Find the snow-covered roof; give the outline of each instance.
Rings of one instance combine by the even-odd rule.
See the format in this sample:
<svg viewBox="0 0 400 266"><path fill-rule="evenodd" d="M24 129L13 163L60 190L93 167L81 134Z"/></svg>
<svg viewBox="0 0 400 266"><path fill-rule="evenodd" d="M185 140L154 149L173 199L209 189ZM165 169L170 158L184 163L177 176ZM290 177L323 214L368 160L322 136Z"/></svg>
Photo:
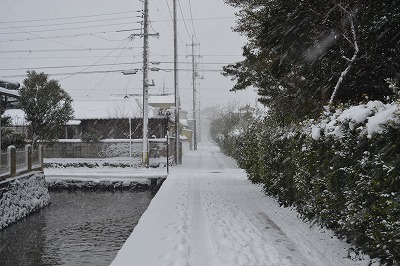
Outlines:
<svg viewBox="0 0 400 266"><path fill-rule="evenodd" d="M12 125L20 125L18 126L26 125L27 123L27 121L25 119L25 113L23 110L19 109L8 109L7 111L6 109L2 116L4 117L8 116L11 117L11 121Z"/></svg>
<svg viewBox="0 0 400 266"><path fill-rule="evenodd" d="M171 104L171 106L175 104L175 98L173 94L163 94L161 95L150 95L149 98L149 104Z"/></svg>
<svg viewBox="0 0 400 266"><path fill-rule="evenodd" d="M17 82L12 80L6 79L0 77L0 87L7 88L7 89L16 90L20 87L20 83Z"/></svg>
<svg viewBox="0 0 400 266"><path fill-rule="evenodd" d="M180 119L179 122L180 120L180 124L186 127L189 127L189 123L188 123L187 119Z"/></svg>
<svg viewBox="0 0 400 266"><path fill-rule="evenodd" d="M140 97L131 97L124 99L101 99L97 100L93 99L83 100L75 100L71 103L74 110L74 118L78 120L87 119L98 119L121 118L138 118L142 117L142 105ZM149 118L153 118L153 112L152 107L149 107Z"/></svg>
<svg viewBox="0 0 400 266"><path fill-rule="evenodd" d="M68 126L77 126L81 124L81 121L79 120L70 120L65 124Z"/></svg>
<svg viewBox="0 0 400 266"><path fill-rule="evenodd" d="M0 87L0 94L6 95L7 96L18 97L20 96L19 91L15 90L8 89Z"/></svg>

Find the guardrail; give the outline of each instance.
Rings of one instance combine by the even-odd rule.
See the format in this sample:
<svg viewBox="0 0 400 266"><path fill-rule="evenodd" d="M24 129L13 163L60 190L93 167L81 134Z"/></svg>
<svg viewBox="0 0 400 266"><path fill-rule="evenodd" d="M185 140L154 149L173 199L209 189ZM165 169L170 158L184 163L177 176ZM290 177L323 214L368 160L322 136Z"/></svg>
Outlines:
<svg viewBox="0 0 400 266"><path fill-rule="evenodd" d="M26 145L24 150L17 150L15 146L9 146L6 153L1 152L0 161L0 181L4 180L7 178L15 176L33 171L43 170L43 146L39 145L37 150L33 150L31 145Z"/></svg>

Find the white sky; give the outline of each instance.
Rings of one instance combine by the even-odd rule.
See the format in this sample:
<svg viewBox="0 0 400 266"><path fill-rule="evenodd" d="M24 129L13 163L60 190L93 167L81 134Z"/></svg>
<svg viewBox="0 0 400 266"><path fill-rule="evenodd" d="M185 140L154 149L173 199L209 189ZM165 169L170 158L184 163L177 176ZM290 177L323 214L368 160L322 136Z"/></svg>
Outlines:
<svg viewBox="0 0 400 266"><path fill-rule="evenodd" d="M120 70L142 67L142 39L137 37L132 41L127 40L129 35L138 31L114 32L120 30L140 28L140 18L134 17L141 14L133 12L141 10L143 4L138 0L115 0L111 1L101 0L0 0L1 11L0 26L0 76L21 82L27 69L34 69L48 73L74 73L78 72ZM226 104L231 101L255 105L256 94L252 89L235 93L228 91L234 84L227 78L222 76L218 70L224 65L241 60L241 48L246 40L230 30L235 24L234 9L224 4L223 0L190 0L178 1L179 59L179 83L182 107L190 112L192 110L191 55L191 36L195 35L195 42L201 45L195 47L195 54L203 57L197 58L199 74L205 78L197 81L201 104L201 108ZM135 75L124 76L120 73L102 73L68 76L50 76L59 80L62 86L76 100L108 98L110 94L142 93L142 71ZM162 62L158 67L166 69L173 69L173 36L172 11L172 0L157 1L149 0L151 26L150 33L159 32L160 38L150 38L150 61ZM162 92L163 84L167 92L173 92L173 71L149 72L149 79L154 81L156 86L151 88L150 93ZM110 50L96 50L99 48L107 48ZM57 68L39 68L44 66ZM98 26L115 24L111 26Z"/></svg>

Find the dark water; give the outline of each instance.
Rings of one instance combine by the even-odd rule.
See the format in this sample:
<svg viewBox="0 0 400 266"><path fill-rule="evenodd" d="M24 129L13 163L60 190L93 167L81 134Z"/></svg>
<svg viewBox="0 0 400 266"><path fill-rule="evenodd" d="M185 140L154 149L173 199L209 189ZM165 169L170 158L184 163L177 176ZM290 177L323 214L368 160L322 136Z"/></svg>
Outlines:
<svg viewBox="0 0 400 266"><path fill-rule="evenodd" d="M43 209L12 225L0 231L0 266L57 265L94 265L98 266L110 264L125 241L130 235L141 216L148 206L153 196L150 191L118 191L114 192L104 191L64 191L60 192L51 192L51 204Z"/></svg>

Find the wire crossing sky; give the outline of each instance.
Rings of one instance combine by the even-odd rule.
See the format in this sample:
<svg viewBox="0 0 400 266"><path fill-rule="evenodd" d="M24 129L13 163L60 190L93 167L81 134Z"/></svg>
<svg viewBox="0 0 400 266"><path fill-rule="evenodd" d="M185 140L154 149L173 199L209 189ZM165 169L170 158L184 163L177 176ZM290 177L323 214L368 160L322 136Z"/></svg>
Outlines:
<svg viewBox="0 0 400 266"><path fill-rule="evenodd" d="M2 15L0 19L0 77L22 82L28 70L43 71L59 81L62 87L76 100L108 99L111 94L141 93L142 76L141 72L143 39L134 35L142 32L142 3L138 0L116 0L112 1L100 0L62 0L56 1L48 0L12 1L0 0ZM242 60L241 49L246 40L231 30L235 22L234 9L224 4L223 0L191 0L177 2L179 62L179 85L181 89L181 100L182 108L190 112L192 107L191 50L192 37L200 45L195 47L196 63L199 76L205 78L197 80L197 88L202 108L218 105L225 105L229 102L249 103L254 106L256 94L252 89L244 92L229 92L234 83L221 75L222 66ZM156 86L150 89L151 95L164 91L173 93L173 37L172 0L157 1L149 0L150 34L159 34L159 38L149 37L150 67L149 80L154 80ZM122 71L131 69L139 70L137 75L123 75Z"/></svg>

